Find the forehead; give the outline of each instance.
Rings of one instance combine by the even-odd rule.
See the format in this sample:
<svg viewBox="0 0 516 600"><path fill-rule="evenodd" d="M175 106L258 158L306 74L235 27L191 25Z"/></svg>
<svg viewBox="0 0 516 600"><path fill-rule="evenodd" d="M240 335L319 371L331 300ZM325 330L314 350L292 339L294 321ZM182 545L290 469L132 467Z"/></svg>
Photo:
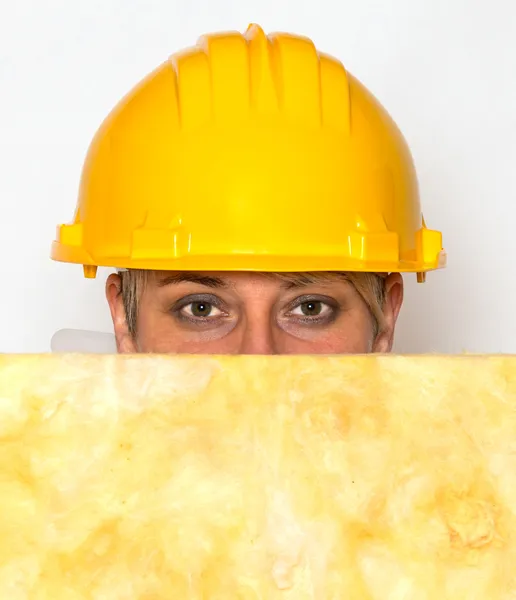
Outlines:
<svg viewBox="0 0 516 600"><path fill-rule="evenodd" d="M151 278L160 287L185 283L191 283L214 288L226 288L255 283L262 285L267 281L287 289L312 285L327 285L332 283L349 281L346 273L335 273L325 272L315 273L305 272L301 273L225 272L153 272Z"/></svg>

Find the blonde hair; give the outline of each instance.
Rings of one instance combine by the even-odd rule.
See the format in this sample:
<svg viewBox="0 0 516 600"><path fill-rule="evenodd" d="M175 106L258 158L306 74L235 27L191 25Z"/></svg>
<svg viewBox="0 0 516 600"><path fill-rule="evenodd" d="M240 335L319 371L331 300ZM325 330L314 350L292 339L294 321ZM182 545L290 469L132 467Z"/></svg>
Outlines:
<svg viewBox="0 0 516 600"><path fill-rule="evenodd" d="M335 273L331 272L309 272L305 273L263 273L265 275L285 281L299 281L300 277L308 283L338 278L347 280L353 285L370 311L373 322L373 336L375 337L382 331L384 324L383 306L385 301L385 274L354 272ZM121 291L129 332L134 337L137 331L137 321L140 299L149 276L149 271L137 269L130 269L120 273L121 281Z"/></svg>

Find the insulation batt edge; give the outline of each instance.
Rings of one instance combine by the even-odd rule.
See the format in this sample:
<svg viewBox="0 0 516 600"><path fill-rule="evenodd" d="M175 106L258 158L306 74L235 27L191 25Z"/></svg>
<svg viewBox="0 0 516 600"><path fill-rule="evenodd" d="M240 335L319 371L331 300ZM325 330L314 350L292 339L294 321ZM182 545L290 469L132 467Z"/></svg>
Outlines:
<svg viewBox="0 0 516 600"><path fill-rule="evenodd" d="M213 357L209 356L4 355L0 357L0 600L229 600L315 600L507 600L516 598L516 356Z"/></svg>

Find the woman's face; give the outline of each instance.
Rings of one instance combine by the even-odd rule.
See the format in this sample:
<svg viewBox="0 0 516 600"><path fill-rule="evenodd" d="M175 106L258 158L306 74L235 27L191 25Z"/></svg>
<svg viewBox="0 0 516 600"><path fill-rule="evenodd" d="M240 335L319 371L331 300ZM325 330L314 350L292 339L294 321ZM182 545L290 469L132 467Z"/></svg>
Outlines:
<svg viewBox="0 0 516 600"><path fill-rule="evenodd" d="M302 275L283 278L260 273L170 272L150 272L139 301L135 336L131 335L126 321L119 276L113 275L108 279L107 292L119 352L242 354L315 354L387 352L392 348L395 324L402 303L403 291L402 279L397 273L385 279L386 298L383 308L384 320L382 330L375 335L374 320L368 307L352 283L341 277L307 277Z"/></svg>

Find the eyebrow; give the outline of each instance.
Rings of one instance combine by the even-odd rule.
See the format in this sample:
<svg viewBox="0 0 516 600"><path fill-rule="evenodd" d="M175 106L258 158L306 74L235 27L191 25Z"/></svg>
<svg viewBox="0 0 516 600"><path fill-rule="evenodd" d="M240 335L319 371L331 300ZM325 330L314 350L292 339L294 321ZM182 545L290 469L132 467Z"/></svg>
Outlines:
<svg viewBox="0 0 516 600"><path fill-rule="evenodd" d="M322 284L337 280L345 281L347 278L344 273L335 273L333 278L328 277L328 274L310 273L263 273L264 275L281 281L281 287L287 290L305 287L311 285ZM202 274L195 272L175 272L158 280L157 285L160 287L165 287L169 285L177 285L183 283L194 283L216 289L222 289L230 287L228 283L219 277Z"/></svg>
<svg viewBox="0 0 516 600"><path fill-rule="evenodd" d="M200 274L193 272L176 272L158 280L157 284L160 287L164 287L170 285L177 285L181 283L195 283L212 288L227 288L228 284L222 279L217 277Z"/></svg>
<svg viewBox="0 0 516 600"><path fill-rule="evenodd" d="M336 281L346 281L347 279L346 274L336 273L331 277L326 273L322 274L314 273L293 273L287 275L283 274L279 277L283 280L281 286L288 290L305 287L311 285L316 285L327 284Z"/></svg>

